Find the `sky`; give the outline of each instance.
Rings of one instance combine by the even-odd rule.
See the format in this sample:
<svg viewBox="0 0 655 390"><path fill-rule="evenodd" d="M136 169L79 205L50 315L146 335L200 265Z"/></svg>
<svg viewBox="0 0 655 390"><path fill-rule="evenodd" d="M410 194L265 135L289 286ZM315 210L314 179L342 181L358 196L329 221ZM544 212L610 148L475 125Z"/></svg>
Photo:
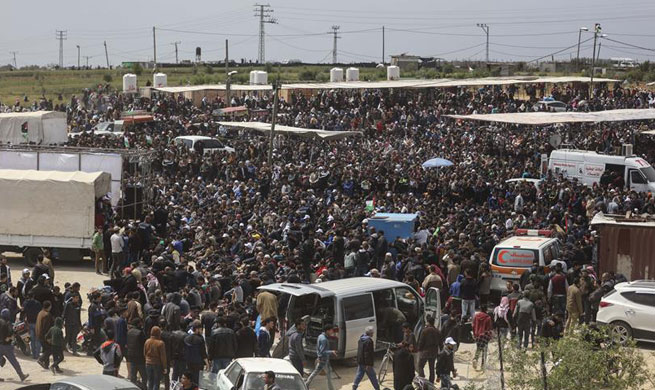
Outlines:
<svg viewBox="0 0 655 390"><path fill-rule="evenodd" d="M322 1L270 0L271 15L278 23L266 23L266 61L298 59L307 62L331 63L333 42L331 26L339 25L338 58L339 63L382 61L383 25L386 63L390 60L390 55L404 53L453 59L485 60L485 33L476 23L488 24L490 33L489 60L540 61L550 59L551 54L564 61L576 57L579 28L586 27L591 31L595 23L600 23L606 37L599 40L601 58L626 57L641 60L655 60L655 0L547 0L464 0L454 1L432 0L340 0ZM110 64L117 65L124 61L153 60L153 25L156 29L157 62L175 62L174 42L178 41L179 60L193 60L196 47L202 47L202 61L224 60L225 39L229 40L230 60L256 60L258 53L259 18L255 17L254 2L239 0L117 0L102 2L96 0L32 1L2 0L3 6L0 15L0 65L12 63L15 50L17 66L58 64L59 42L56 37L56 30L67 30L67 38L64 42L64 66L77 66L79 44L82 66L88 61L90 66L105 65L104 40L107 44ZM592 57L593 33L583 31L580 57Z"/></svg>

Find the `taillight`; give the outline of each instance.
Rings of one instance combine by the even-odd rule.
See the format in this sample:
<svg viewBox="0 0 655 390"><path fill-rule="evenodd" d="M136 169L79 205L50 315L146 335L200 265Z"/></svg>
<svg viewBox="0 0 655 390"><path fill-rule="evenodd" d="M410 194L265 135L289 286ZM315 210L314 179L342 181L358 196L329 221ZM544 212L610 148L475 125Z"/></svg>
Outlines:
<svg viewBox="0 0 655 390"><path fill-rule="evenodd" d="M602 301L599 303L599 307L602 308L608 307L613 305L612 304L608 302L604 301Z"/></svg>

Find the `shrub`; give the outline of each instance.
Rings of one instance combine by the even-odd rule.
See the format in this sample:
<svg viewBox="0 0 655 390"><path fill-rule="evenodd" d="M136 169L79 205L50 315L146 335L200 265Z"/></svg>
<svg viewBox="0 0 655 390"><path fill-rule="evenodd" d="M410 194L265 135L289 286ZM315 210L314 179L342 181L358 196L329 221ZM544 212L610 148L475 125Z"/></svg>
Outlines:
<svg viewBox="0 0 655 390"><path fill-rule="evenodd" d="M103 80L107 83L111 83L113 79L112 75L108 73L107 73L103 75Z"/></svg>

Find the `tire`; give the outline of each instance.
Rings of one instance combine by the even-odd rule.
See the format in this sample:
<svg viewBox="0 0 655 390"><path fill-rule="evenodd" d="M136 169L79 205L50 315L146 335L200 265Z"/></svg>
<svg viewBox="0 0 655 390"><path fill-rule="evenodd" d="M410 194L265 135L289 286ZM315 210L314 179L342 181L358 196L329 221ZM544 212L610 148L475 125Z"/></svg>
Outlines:
<svg viewBox="0 0 655 390"><path fill-rule="evenodd" d="M622 345L626 344L632 337L632 329L628 323L621 321L616 321L611 323L611 335L613 340L619 344Z"/></svg>
<svg viewBox="0 0 655 390"><path fill-rule="evenodd" d="M23 252L23 256L28 267L33 267L36 265L38 256L39 255L43 253L41 249L40 248L36 248L32 247L34 248L28 248Z"/></svg>

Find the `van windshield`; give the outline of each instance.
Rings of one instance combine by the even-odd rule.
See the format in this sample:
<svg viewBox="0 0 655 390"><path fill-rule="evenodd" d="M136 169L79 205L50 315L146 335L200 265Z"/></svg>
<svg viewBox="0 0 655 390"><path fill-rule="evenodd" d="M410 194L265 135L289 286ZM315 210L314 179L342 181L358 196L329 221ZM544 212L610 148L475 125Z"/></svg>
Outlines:
<svg viewBox="0 0 655 390"><path fill-rule="evenodd" d="M538 252L534 249L512 248L496 248L493 255L492 264L503 267L526 268L531 267L534 261L539 259Z"/></svg>
<svg viewBox="0 0 655 390"><path fill-rule="evenodd" d="M648 182L655 182L655 170L652 166L648 166L648 167L641 168L639 169L646 177Z"/></svg>

